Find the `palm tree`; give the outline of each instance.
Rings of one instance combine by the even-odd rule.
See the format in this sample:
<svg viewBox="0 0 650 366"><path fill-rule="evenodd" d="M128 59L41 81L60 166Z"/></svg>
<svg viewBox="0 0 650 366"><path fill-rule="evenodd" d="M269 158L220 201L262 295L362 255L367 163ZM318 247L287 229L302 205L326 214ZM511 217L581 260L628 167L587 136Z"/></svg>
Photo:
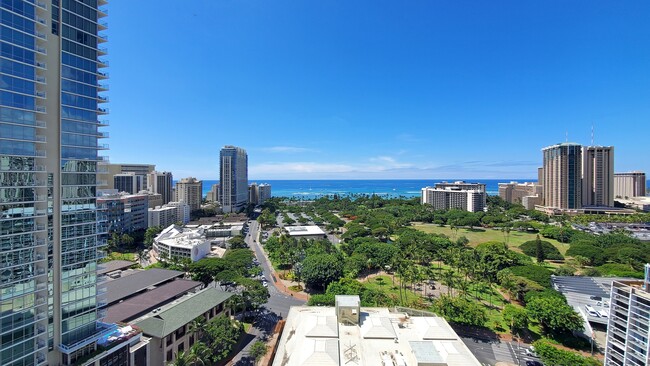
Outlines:
<svg viewBox="0 0 650 366"><path fill-rule="evenodd" d="M199 365L204 366L210 362L211 351L204 343L200 342L195 342L192 346L189 351L190 358L194 365Z"/></svg>
<svg viewBox="0 0 650 366"><path fill-rule="evenodd" d="M205 333L207 327L207 323L205 317L201 315L190 322L189 327L189 332L195 334L197 338L198 339L202 339Z"/></svg>
<svg viewBox="0 0 650 366"><path fill-rule="evenodd" d="M193 360L192 362L191 356L188 352L180 351L175 354L175 358L170 364L170 365L177 366L190 366L194 365Z"/></svg>
<svg viewBox="0 0 650 366"><path fill-rule="evenodd" d="M448 295L451 296L453 287L455 283L455 273L451 270L447 270L442 273L442 278L441 278L443 282L448 288Z"/></svg>

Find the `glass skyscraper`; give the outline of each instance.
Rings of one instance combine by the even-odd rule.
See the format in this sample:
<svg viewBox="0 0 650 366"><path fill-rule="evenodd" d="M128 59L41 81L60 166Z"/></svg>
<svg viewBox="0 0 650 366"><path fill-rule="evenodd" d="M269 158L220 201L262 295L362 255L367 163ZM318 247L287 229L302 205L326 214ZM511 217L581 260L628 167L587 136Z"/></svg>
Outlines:
<svg viewBox="0 0 650 366"><path fill-rule="evenodd" d="M96 209L97 163L106 159L98 154L105 146L98 142L106 135L99 129L108 123L102 119L107 112L102 106L108 99L101 94L108 89L104 84L107 75L101 71L109 65L103 58L107 51L100 46L107 40L101 33L107 28L102 20L106 15L104 0L0 0L1 15L0 32L0 269L1 365L71 365L96 349L96 340L113 327L101 322L102 290L97 287L97 262L101 258L106 234L105 217Z"/></svg>
<svg viewBox="0 0 650 366"><path fill-rule="evenodd" d="M246 208L249 196L248 189L248 176L247 172L248 164L246 151L241 148L233 146L224 146L220 152L220 199L223 211L227 213L234 212L238 212Z"/></svg>

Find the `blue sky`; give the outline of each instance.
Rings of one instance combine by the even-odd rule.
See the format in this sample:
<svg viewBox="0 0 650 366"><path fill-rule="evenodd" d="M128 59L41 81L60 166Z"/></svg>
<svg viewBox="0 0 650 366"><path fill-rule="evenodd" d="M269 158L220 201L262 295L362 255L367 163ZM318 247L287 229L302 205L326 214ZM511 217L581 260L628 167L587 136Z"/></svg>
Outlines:
<svg viewBox="0 0 650 366"><path fill-rule="evenodd" d="M244 147L248 153L250 179L495 178L536 178L536 168L541 165L541 148L565 140L589 144L593 124L596 144L615 146L615 171L650 170L650 26L648 1L348 1L143 0L109 2L109 89L111 162L152 163L178 177L192 176L217 180L219 147L228 144Z"/></svg>

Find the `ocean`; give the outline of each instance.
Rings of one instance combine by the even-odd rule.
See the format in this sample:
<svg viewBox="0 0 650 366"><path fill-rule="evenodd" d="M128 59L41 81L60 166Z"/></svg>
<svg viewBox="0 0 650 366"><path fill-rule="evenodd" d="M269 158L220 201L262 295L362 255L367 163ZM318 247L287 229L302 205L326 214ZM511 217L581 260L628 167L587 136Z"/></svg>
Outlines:
<svg viewBox="0 0 650 366"><path fill-rule="evenodd" d="M265 180L260 180L248 182L267 183L272 186L272 196L306 199L313 199L328 195L375 194L390 197L420 197L422 187L432 186L436 183L444 181L455 181L463 179L431 180L420 179L422 180ZM523 182L530 181L530 179L484 179L480 180L470 179L464 179L468 182L477 182L485 184L489 195L498 195L498 183L516 181ZM206 196L213 184L217 184L219 180L203 180L203 195Z"/></svg>

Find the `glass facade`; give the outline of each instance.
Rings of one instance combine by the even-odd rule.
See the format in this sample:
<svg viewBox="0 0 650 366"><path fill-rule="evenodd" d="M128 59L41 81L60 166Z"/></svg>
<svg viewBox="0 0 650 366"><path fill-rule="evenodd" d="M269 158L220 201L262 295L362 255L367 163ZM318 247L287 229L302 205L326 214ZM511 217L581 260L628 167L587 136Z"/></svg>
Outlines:
<svg viewBox="0 0 650 366"><path fill-rule="evenodd" d="M97 305L98 299L96 268L105 242L104 221L96 208L97 165L100 160L98 139L103 135L97 129L105 124L98 119L107 111L100 106L107 100L99 94L107 88L100 83L107 76L99 70L107 64L99 59L107 52L98 46L106 39L97 33L107 27L98 21L107 14L97 7L106 3L99 0L0 0L0 234L0 298L1 334L0 365L44 365L53 354L57 363L71 363L84 352L90 352L103 327Z"/></svg>

